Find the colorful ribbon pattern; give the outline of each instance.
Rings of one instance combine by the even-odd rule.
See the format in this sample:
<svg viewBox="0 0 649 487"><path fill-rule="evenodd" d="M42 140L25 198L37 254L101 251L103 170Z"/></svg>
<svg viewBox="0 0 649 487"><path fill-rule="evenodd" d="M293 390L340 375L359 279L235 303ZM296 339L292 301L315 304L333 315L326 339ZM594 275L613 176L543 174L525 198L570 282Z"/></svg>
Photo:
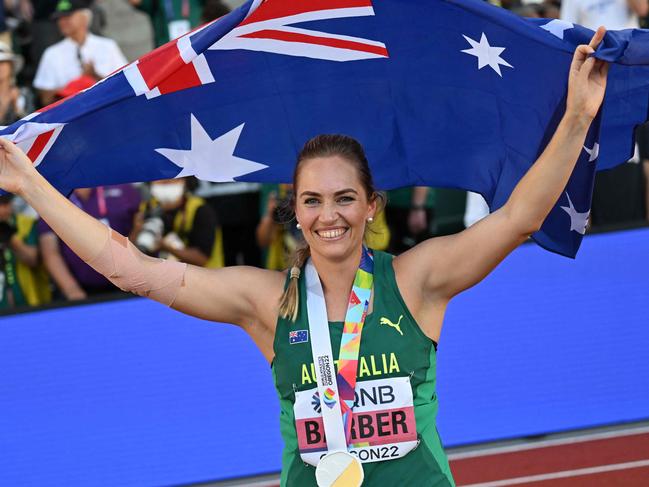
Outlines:
<svg viewBox="0 0 649 487"><path fill-rule="evenodd" d="M347 445L351 444L352 411L355 400L354 392L357 378L358 358L360 350L361 335L368 309L373 285L373 271L374 265L373 256L370 250L363 246L361 261L354 280L344 323L340 347L337 380L338 389Z"/></svg>

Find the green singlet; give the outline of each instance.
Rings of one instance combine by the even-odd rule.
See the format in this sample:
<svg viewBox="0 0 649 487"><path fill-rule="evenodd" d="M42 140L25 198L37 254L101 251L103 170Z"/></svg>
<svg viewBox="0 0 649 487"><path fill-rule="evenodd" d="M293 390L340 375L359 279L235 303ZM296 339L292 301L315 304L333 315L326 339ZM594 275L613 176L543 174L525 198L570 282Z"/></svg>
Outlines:
<svg viewBox="0 0 649 487"><path fill-rule="evenodd" d="M363 329L357 375L357 390L364 381L389 380L398 377L410 377L419 446L401 458L363 463L365 478L362 487L399 485L418 486L455 486L452 475L436 429L438 405L435 389L436 379L436 358L435 343L425 335L409 312L398 290L392 265L392 256L375 250L373 311L368 315ZM293 407L297 393L317 388L309 334L305 332L308 328L304 272L299 281L300 304L298 317L295 324L283 318L278 319L274 342L273 374L280 401L280 429L285 445L282 460L281 486L316 486L315 468L303 462L300 455ZM332 349L336 359L340 346L343 322L330 322L330 330ZM377 423L363 425L366 431L390 430L399 426ZM384 396L390 398L390 390L384 388ZM361 399L366 402L376 398L367 396ZM314 410L320 406L316 399Z"/></svg>

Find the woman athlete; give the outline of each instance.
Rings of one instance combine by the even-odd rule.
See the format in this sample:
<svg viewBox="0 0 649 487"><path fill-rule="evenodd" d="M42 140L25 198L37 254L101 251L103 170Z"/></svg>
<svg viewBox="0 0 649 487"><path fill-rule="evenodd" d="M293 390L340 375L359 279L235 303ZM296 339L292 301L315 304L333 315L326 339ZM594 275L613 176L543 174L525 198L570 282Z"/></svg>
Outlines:
<svg viewBox="0 0 649 487"><path fill-rule="evenodd" d="M316 464L328 465L318 469L318 482L331 486L348 474L367 485L454 485L436 430L435 351L449 299L482 280L516 247L537 231L564 189L576 163L590 125L603 102L609 65L590 56L606 32L600 27L589 44L577 47L570 69L565 115L545 150L514 189L506 204L472 227L456 235L429 239L397 257L364 249L363 240L366 226L376 213L379 202L360 144L344 136L319 136L305 144L294 173L295 214L307 246L289 273L239 266L213 270L144 256L125 238L75 207L40 175L23 152L8 140L0 139L0 188L23 197L77 254L121 288L162 302L177 310L207 320L237 324L247 332L272 366L281 404L281 431L285 441L281 485L303 486L316 485ZM352 456L343 447L342 456L331 455L334 435L342 432ZM332 381L332 363L339 362L338 381ZM312 357L330 346L337 360L328 360L329 352ZM321 340L315 323L324 323L325 340ZM346 468L362 461L361 475ZM362 338L359 355L349 344ZM360 301L362 313L352 316ZM344 383L351 386L351 403Z"/></svg>

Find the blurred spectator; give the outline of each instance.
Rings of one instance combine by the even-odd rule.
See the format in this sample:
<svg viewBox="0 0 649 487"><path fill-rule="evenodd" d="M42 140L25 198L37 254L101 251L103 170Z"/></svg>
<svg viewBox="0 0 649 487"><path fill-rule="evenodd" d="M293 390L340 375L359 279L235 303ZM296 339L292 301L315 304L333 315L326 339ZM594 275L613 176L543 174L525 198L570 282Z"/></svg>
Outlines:
<svg viewBox="0 0 649 487"><path fill-rule="evenodd" d="M63 37L57 25L56 19L52 17L60 0L8 0L18 3L14 8L18 17L26 22L28 39L28 52L22 52L28 58L29 68L28 80L31 80L45 50L52 45L60 41ZM106 15L102 8L95 2L89 0L89 7L93 13L90 31L95 34L100 35L106 23Z"/></svg>
<svg viewBox="0 0 649 487"><path fill-rule="evenodd" d="M144 12L150 17L154 33L154 45L158 47L185 34L198 25L212 20L228 13L230 9L217 0L129 0L130 4Z"/></svg>
<svg viewBox="0 0 649 487"><path fill-rule="evenodd" d="M12 53L10 48L5 44L0 41L0 125L9 125L21 118L34 109L29 92L26 90L21 90L16 86L15 75L21 68L22 64L22 58Z"/></svg>
<svg viewBox="0 0 649 487"><path fill-rule="evenodd" d="M643 177L645 219L649 222L649 122L638 127L637 130L636 135L639 152L640 161L643 168Z"/></svg>
<svg viewBox="0 0 649 487"><path fill-rule="evenodd" d="M200 180L196 194L205 199L218 216L223 238L224 266L241 265L261 266L261 253L259 248L256 244L256 229L260 219L259 214L260 203L259 184L239 182L227 183L212 183Z"/></svg>
<svg viewBox="0 0 649 487"><path fill-rule="evenodd" d="M644 16L640 17L639 22L641 28L645 29L649 28L649 12Z"/></svg>
<svg viewBox="0 0 649 487"><path fill-rule="evenodd" d="M284 184L275 185L263 184L261 190L261 211L262 217L256 229L256 242L263 251L264 267L275 270L283 270L289 267L290 257L301 240L301 232L297 229L293 210L291 206L292 194L292 185Z"/></svg>
<svg viewBox="0 0 649 487"><path fill-rule="evenodd" d="M513 12L523 17L532 18L560 18L560 3L549 0L527 0L522 2L521 1L511 2L508 8Z"/></svg>
<svg viewBox="0 0 649 487"><path fill-rule="evenodd" d="M560 12L561 4L561 0L545 0L539 4L540 8L540 17L546 18L559 19L561 14Z"/></svg>
<svg viewBox="0 0 649 487"><path fill-rule="evenodd" d="M51 18L57 6L58 0L31 0L33 12L33 16L30 28L31 36L30 34L31 41L29 50L31 79L33 76L43 54L47 48L61 40L62 37L55 20Z"/></svg>
<svg viewBox="0 0 649 487"><path fill-rule="evenodd" d="M201 19L201 23L206 23L221 17L225 15L230 12L230 8L219 0L205 0L202 12Z"/></svg>
<svg viewBox="0 0 649 487"><path fill-rule="evenodd" d="M513 6L508 9L522 17L531 18L540 18L541 16L535 4L521 4Z"/></svg>
<svg viewBox="0 0 649 487"><path fill-rule="evenodd" d="M591 29L596 29L602 25L611 30L616 30L639 27L639 17L645 17L649 11L649 0L562 0L561 9L561 19L573 23L582 25Z"/></svg>
<svg viewBox="0 0 649 487"><path fill-rule="evenodd" d="M47 275L39 263L35 220L25 215L16 213L11 206L13 195L1 195L0 200L0 309L5 309L28 305L35 306L50 301L50 296Z"/></svg>
<svg viewBox="0 0 649 487"><path fill-rule="evenodd" d="M590 217L590 221L593 230L613 230L637 225L643 222L645 218L645 179L637 145L635 155L627 163L619 165L612 169L596 172Z"/></svg>
<svg viewBox="0 0 649 487"><path fill-rule="evenodd" d="M40 61L33 85L39 92L42 104L47 105L54 101L56 92L62 89L69 83L79 77L86 76L98 80L110 74L127 63L117 44L111 39L94 35L88 31L92 15L88 3L84 0L59 0L53 15L64 38L60 41L46 49Z"/></svg>
<svg viewBox="0 0 649 487"><path fill-rule="evenodd" d="M416 244L431 236L429 228L433 217L435 196L434 190L426 187L416 187L393 190L388 192L388 200L385 212L388 226L390 230L390 241L388 249L390 253L397 255L407 250Z"/></svg>
<svg viewBox="0 0 649 487"><path fill-rule="evenodd" d="M90 295L115 291L115 287L105 278L97 273L74 253L68 246L64 244L44 221L39 220L39 244L45 266L64 298L68 300L77 300L84 299ZM129 184L93 188L75 189L70 198L71 202L86 212L122 234L127 235L132 231L134 219L141 201L140 193L135 187Z"/></svg>
<svg viewBox="0 0 649 487"><path fill-rule="evenodd" d="M7 25L7 8L5 2L1 2L0 5L0 42L1 42L9 46L13 45L12 44L11 33Z"/></svg>
<svg viewBox="0 0 649 487"><path fill-rule="evenodd" d="M187 190L185 178L156 181L150 184L151 198L141 205L132 234L131 239L139 249L148 254L177 260L195 265L214 268L223 266L222 243L218 229L216 215L212 209L203 199L196 196Z"/></svg>

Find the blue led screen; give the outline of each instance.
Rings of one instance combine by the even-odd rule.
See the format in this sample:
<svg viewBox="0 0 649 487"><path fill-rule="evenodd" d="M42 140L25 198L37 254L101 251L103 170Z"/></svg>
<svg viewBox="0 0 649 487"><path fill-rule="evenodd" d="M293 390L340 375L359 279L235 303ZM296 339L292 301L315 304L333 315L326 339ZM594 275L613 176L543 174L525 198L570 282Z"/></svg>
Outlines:
<svg viewBox="0 0 649 487"><path fill-rule="evenodd" d="M278 430L278 406L269 367L244 333L235 327L192 319L142 298L27 313L0 318L0 486L166 486L274 472L280 468L281 441ZM447 446L538 434L649 418L649 300L646 293L649 270L649 229L588 236L576 261L548 254L532 244L519 248L487 280L455 299L449 307L438 354L439 430Z"/></svg>

